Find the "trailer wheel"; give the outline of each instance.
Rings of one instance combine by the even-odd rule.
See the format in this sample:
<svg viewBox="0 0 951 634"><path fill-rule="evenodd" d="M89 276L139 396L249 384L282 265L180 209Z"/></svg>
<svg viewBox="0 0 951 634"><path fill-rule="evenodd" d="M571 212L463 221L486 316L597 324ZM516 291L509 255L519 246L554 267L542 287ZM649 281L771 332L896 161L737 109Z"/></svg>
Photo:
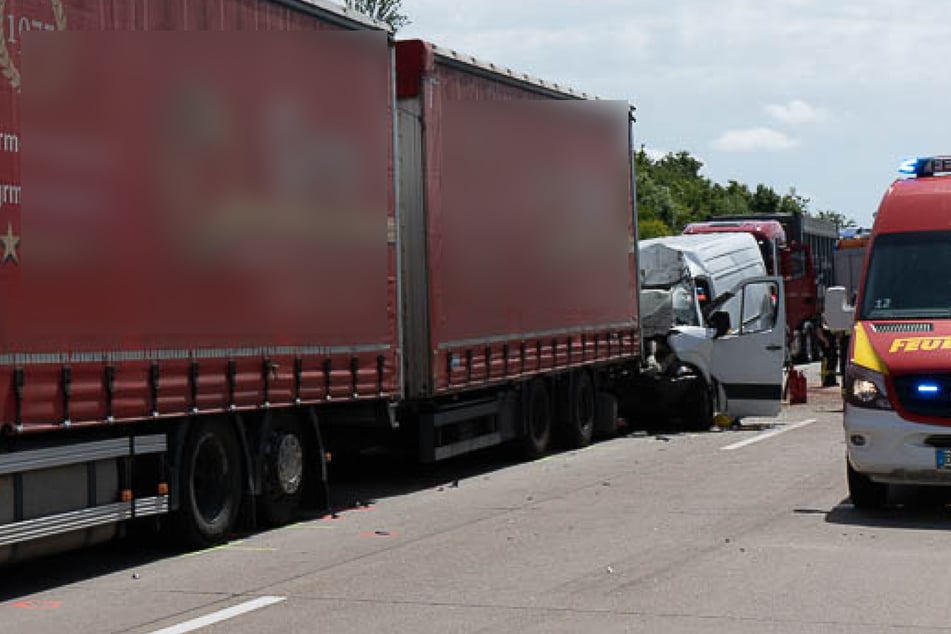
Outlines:
<svg viewBox="0 0 951 634"><path fill-rule="evenodd" d="M574 448L584 447L590 444L593 436L595 421L595 393L593 383L588 371L581 371L575 374L571 383L571 391L569 401L568 442Z"/></svg>
<svg viewBox="0 0 951 634"><path fill-rule="evenodd" d="M280 416L272 419L266 432L263 450L263 468L262 479L263 491L260 502L261 519L269 526L281 526L291 521L300 507L305 477L305 441L298 418L292 416Z"/></svg>
<svg viewBox="0 0 951 634"><path fill-rule="evenodd" d="M240 446L232 426L225 419L215 418L199 421L188 437L182 455L181 504L176 518L179 539L186 545L192 547L204 547L225 541L234 526L240 509L242 493L242 463Z"/></svg>
<svg viewBox="0 0 951 634"><path fill-rule="evenodd" d="M850 496L853 505L856 509L869 510L879 509L887 503L888 491L888 485L874 482L867 476L855 471L847 459L847 477Z"/></svg>
<svg viewBox="0 0 951 634"><path fill-rule="evenodd" d="M551 441L552 425L551 404L547 387L544 381L536 378L529 386L524 415L525 434L523 440L523 448L525 456L529 459L536 459L546 454Z"/></svg>

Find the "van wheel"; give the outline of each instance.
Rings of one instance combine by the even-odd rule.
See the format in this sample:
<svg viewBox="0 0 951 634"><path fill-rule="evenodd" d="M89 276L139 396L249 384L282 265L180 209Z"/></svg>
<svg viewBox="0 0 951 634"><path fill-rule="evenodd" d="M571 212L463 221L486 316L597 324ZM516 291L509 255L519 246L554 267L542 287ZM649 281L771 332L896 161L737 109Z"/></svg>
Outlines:
<svg viewBox="0 0 951 634"><path fill-rule="evenodd" d="M265 436L263 451L262 494L259 507L262 521L269 526L280 526L289 523L294 517L300 507L305 477L305 441L298 418L291 415L273 417Z"/></svg>
<svg viewBox="0 0 951 634"><path fill-rule="evenodd" d="M188 436L183 452L180 497L180 507L175 518L177 536L184 545L190 547L205 547L225 541L235 525L241 505L243 471L240 447L233 428L225 419L210 418L199 421Z"/></svg>
<svg viewBox="0 0 951 634"><path fill-rule="evenodd" d="M591 443L595 425L595 395L594 386L589 373L585 371L580 371L573 377L569 402L568 441L571 447L576 448L585 447Z"/></svg>
<svg viewBox="0 0 951 634"><path fill-rule="evenodd" d="M548 390L544 381L540 379L534 379L529 386L523 417L525 432L523 439L523 452L526 458L531 460L539 458L547 453L551 440L552 425L551 406Z"/></svg>
<svg viewBox="0 0 951 634"><path fill-rule="evenodd" d="M714 410L713 395L705 380L701 375L697 375L696 380L696 389L692 390L695 395L694 401L691 405L691 410L687 422L687 429L694 431L708 431L714 423Z"/></svg>
<svg viewBox="0 0 951 634"><path fill-rule="evenodd" d="M887 501L888 493L888 485L874 482L867 476L856 471L847 460L847 475L850 498L854 507L858 509L867 510L878 509L884 506Z"/></svg>

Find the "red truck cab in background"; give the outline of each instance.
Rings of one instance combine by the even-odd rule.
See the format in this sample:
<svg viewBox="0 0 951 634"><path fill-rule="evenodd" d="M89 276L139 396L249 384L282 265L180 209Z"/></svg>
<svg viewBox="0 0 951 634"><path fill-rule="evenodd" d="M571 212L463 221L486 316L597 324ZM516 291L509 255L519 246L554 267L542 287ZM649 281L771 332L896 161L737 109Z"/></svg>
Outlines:
<svg viewBox="0 0 951 634"><path fill-rule="evenodd" d="M809 362L818 357L815 330L819 325L819 298L824 295L820 293L821 279L817 272L813 251L809 244L788 234L782 223L776 219L737 218L733 219L691 223L684 229L683 234L739 232L753 234L759 245L769 274L783 276L788 337L790 354L793 360Z"/></svg>
<svg viewBox="0 0 951 634"><path fill-rule="evenodd" d="M684 230L684 234L713 233L749 233L754 237L762 252L767 272L771 275L782 275L786 304L786 320L790 353L794 359L812 360L814 343L812 328L817 296L815 272L807 245L787 240L784 228L777 220L724 220L691 223Z"/></svg>

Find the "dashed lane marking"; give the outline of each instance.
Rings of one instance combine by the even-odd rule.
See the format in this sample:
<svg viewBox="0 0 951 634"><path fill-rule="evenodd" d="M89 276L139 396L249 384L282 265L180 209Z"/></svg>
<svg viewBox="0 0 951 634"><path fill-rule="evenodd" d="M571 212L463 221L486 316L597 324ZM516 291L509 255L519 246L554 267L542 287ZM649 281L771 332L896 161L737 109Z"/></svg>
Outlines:
<svg viewBox="0 0 951 634"><path fill-rule="evenodd" d="M730 451L742 448L767 439L772 438L786 432L790 431L815 423L817 419L809 419L793 423L762 433L732 444L722 447L721 450Z"/></svg>
<svg viewBox="0 0 951 634"><path fill-rule="evenodd" d="M187 621L152 632L151 634L184 634L260 609L285 601L287 597L271 596L263 596L258 598Z"/></svg>

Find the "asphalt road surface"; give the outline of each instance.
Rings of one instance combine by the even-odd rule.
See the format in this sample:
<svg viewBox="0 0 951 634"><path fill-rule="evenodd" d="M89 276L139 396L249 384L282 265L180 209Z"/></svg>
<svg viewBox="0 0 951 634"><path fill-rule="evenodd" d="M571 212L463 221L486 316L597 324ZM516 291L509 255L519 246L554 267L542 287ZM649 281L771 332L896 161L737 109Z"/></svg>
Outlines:
<svg viewBox="0 0 951 634"><path fill-rule="evenodd" d="M0 632L58 633L315 632L923 632L951 629L951 513L944 507L909 502L874 514L855 512L847 500L840 404L837 388L810 389L808 404L785 407L779 419L756 421L740 430L691 434L635 432L579 451L557 454L532 463L506 462L498 452L421 471L381 458L366 462L373 475L348 474L335 490L336 503L351 507L334 518L310 517L283 529L237 537L225 547L184 555L165 552L133 539L0 571Z"/></svg>

